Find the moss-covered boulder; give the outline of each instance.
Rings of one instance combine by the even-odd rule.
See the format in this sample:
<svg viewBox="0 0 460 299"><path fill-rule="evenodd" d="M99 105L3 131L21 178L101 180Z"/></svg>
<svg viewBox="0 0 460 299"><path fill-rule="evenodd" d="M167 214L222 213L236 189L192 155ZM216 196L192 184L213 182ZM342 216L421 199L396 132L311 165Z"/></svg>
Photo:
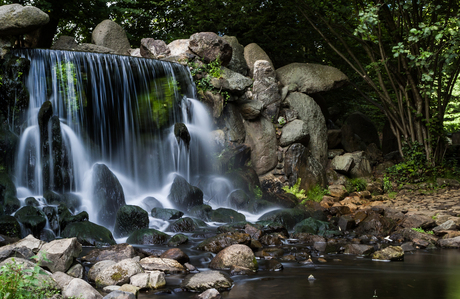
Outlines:
<svg viewBox="0 0 460 299"><path fill-rule="evenodd" d="M76 215L73 215L67 207L66 205L62 204L60 204L57 209L59 225L61 230L64 230L68 224L73 223L80 222L84 222L89 220L89 216L87 212L83 211Z"/></svg>
<svg viewBox="0 0 460 299"><path fill-rule="evenodd" d="M268 221L277 222L281 224L289 230L293 229L296 224L307 218L311 216L309 212L296 208L290 209L280 209L276 210L266 213L259 218L259 220L264 221Z"/></svg>
<svg viewBox="0 0 460 299"><path fill-rule="evenodd" d="M125 205L120 208L117 213L115 225L114 230L114 236L118 238L129 236L133 232L140 229L148 228L149 222L148 212L137 206L133 205Z"/></svg>
<svg viewBox="0 0 460 299"><path fill-rule="evenodd" d="M164 220L172 220L181 218L184 214L184 213L176 209L160 208L153 208L151 211L151 215L152 217Z"/></svg>
<svg viewBox="0 0 460 299"><path fill-rule="evenodd" d="M232 245L236 244L240 244L249 245L251 240L251 238L249 234L237 232L230 232L226 233L223 233L207 239L200 243L197 247L198 250L211 251L209 252L217 253L223 249Z"/></svg>
<svg viewBox="0 0 460 299"><path fill-rule="evenodd" d="M248 210L248 206L250 199L248 195L242 190L238 189L231 192L228 197L228 202L229 206L237 210Z"/></svg>
<svg viewBox="0 0 460 299"><path fill-rule="evenodd" d="M88 221L78 222L69 223L61 233L61 237L68 238L76 237L79 243L84 246L93 246L100 247L114 245L116 244L112 234L108 229L104 227Z"/></svg>
<svg viewBox="0 0 460 299"><path fill-rule="evenodd" d="M181 244L187 243L188 242L188 238L186 235L179 233L181 234L177 234L172 237L171 238L168 242L167 245L170 247L175 247Z"/></svg>
<svg viewBox="0 0 460 299"><path fill-rule="evenodd" d="M177 220L169 226L168 230L174 232L192 232L201 227L208 226L204 222L198 219L196 219L188 217L187 217L182 218Z"/></svg>
<svg viewBox="0 0 460 299"><path fill-rule="evenodd" d="M212 210L212 207L208 205L204 204L202 205L200 205L192 207L189 211L190 216L200 219L204 221L209 221L209 214Z"/></svg>
<svg viewBox="0 0 460 299"><path fill-rule="evenodd" d="M23 224L25 228L30 230L34 236L38 238L40 235L40 231L45 227L47 219L43 211L35 207L31 206L24 206L16 212L14 216L19 222Z"/></svg>
<svg viewBox="0 0 460 299"><path fill-rule="evenodd" d="M147 229L141 229L134 232L129 236L126 242L130 244L148 245L155 244L161 244L165 243L168 239L169 237L170 236L160 231L154 229L150 229L146 228Z"/></svg>
<svg viewBox="0 0 460 299"><path fill-rule="evenodd" d="M219 208L215 210L214 210L209 213L209 219L212 221L217 222L230 223L246 221L246 217L242 214L235 211L231 209L225 208Z"/></svg>
<svg viewBox="0 0 460 299"><path fill-rule="evenodd" d="M341 233L338 231L334 231L329 222L328 222L317 220L311 217L310 217L306 219L305 219L294 226L294 233L308 233L322 236L331 235L335 233Z"/></svg>
<svg viewBox="0 0 460 299"><path fill-rule="evenodd" d="M192 207L203 204L203 192L198 188L189 184L182 176L176 175L170 190L170 194L168 195L168 199L172 202L177 209L184 211L189 211Z"/></svg>
<svg viewBox="0 0 460 299"><path fill-rule="evenodd" d="M234 244L224 249L217 254L211 261L209 267L212 269L229 269L233 266L238 266L247 268L253 270L258 270L258 265L256 259L253 252L250 247L240 244Z"/></svg>

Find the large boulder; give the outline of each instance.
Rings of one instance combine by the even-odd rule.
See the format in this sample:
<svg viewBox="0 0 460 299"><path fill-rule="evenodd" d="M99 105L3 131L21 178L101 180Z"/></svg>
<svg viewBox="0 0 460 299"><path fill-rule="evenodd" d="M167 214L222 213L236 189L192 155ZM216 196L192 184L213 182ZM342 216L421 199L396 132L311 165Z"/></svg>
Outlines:
<svg viewBox="0 0 460 299"><path fill-rule="evenodd" d="M144 229L138 230L132 233L128 238L126 242L132 244L146 245L157 244L162 244L166 242L169 237L168 235L162 232L158 231L154 229L149 229L148 228Z"/></svg>
<svg viewBox="0 0 460 299"><path fill-rule="evenodd" d="M147 58L159 59L170 55L170 50L167 46L165 42L161 40L156 40L152 38L143 38L141 41L140 52L141 56Z"/></svg>
<svg viewBox="0 0 460 299"><path fill-rule="evenodd" d="M339 70L331 66L308 63L291 63L276 70L277 77L281 84L285 86L295 85L298 87L294 90L309 94L328 91L343 86L348 81L348 77Z"/></svg>
<svg viewBox="0 0 460 299"><path fill-rule="evenodd" d="M184 213L180 211L175 209L159 208L153 208L151 211L151 215L152 217L164 220L172 220L181 218L184 214Z"/></svg>
<svg viewBox="0 0 460 299"><path fill-rule="evenodd" d="M31 6L23 6L19 4L12 4L8 5L2 5L0 8L0 36L7 36L22 35L28 33L37 29L49 22L49 16L38 8Z"/></svg>
<svg viewBox="0 0 460 299"><path fill-rule="evenodd" d="M277 119L279 111L281 101L281 97L278 86L276 78L276 74L274 69L268 60L258 60L254 63L253 76L254 81L253 86L253 96L254 100L258 100L264 104L264 109L262 114L268 119Z"/></svg>
<svg viewBox="0 0 460 299"><path fill-rule="evenodd" d="M280 140L280 145L284 147L292 144L298 142L304 145L304 146L308 146L309 137L308 128L307 124L303 120L296 119L289 123L284 126L281 130L282 132Z"/></svg>
<svg viewBox="0 0 460 299"><path fill-rule="evenodd" d="M258 45L256 43L252 43L245 46L244 51L244 58L246 62L249 69L249 73L248 75L252 78L254 74L254 66L255 62L259 60L263 60L268 61L273 70L275 69L273 64L271 60L264 50Z"/></svg>
<svg viewBox="0 0 460 299"><path fill-rule="evenodd" d="M200 220L191 218L189 217L185 217L177 220L169 226L169 230L173 232L192 232L199 228L201 226L205 226L205 223Z"/></svg>
<svg viewBox="0 0 460 299"><path fill-rule="evenodd" d="M214 269L228 269L233 266L238 266L247 268L253 270L257 270L258 265L253 252L248 246L240 244L234 244L224 249L217 254L211 261L209 268Z"/></svg>
<svg viewBox="0 0 460 299"><path fill-rule="evenodd" d="M77 278L73 278L62 290L62 294L64 298L74 298L97 299L101 299L104 297L87 282L82 279Z"/></svg>
<svg viewBox="0 0 460 299"><path fill-rule="evenodd" d="M221 37L214 33L210 32L199 32L201 33L196 33L190 36L189 49L198 56L202 58L206 64L207 63L214 61L218 58L220 59L222 66L227 66L232 58L232 48L228 42Z"/></svg>
<svg viewBox="0 0 460 299"><path fill-rule="evenodd" d="M167 46L170 51L170 55L173 56L178 56L178 57L182 56L186 57L191 54L189 47L190 40L188 39L179 39L173 41L167 45Z"/></svg>
<svg viewBox="0 0 460 299"><path fill-rule="evenodd" d="M187 269L181 264L177 261L173 259L165 258L147 257L140 260L140 264L143 269L147 271L161 271L167 274L182 273L186 273Z"/></svg>
<svg viewBox="0 0 460 299"><path fill-rule="evenodd" d="M289 94L286 101L291 109L298 111L298 118L306 123L308 131L310 135L310 140L308 148L311 152L312 156L326 169L328 159L327 154L328 147L327 142L327 128L325 119L318 104L314 100L314 99L302 93L294 92Z"/></svg>
<svg viewBox="0 0 460 299"><path fill-rule="evenodd" d="M230 142L240 143L244 142L246 135L246 129L244 123L243 118L237 107L232 103L227 103L223 111L223 115L225 126L228 130L227 135Z"/></svg>
<svg viewBox="0 0 460 299"><path fill-rule="evenodd" d="M135 275L130 278L130 284L141 289L156 289L162 287L166 285L165 275L163 272L157 271L150 271L152 272L144 273L140 273Z"/></svg>
<svg viewBox="0 0 460 299"><path fill-rule="evenodd" d="M289 230L293 229L296 224L309 217L314 216L308 212L304 210L293 208L289 209L280 209L265 213L259 219L259 221L265 221L276 222L281 224Z"/></svg>
<svg viewBox="0 0 460 299"><path fill-rule="evenodd" d="M118 210L116 217L115 227L113 232L115 237L119 238L129 236L133 232L140 229L148 228L149 224L149 219L148 212L137 206L131 205L125 205Z"/></svg>
<svg viewBox="0 0 460 299"><path fill-rule="evenodd" d="M240 244L249 245L251 240L251 238L249 234L237 232L231 233L230 231L226 233L222 233L215 236L207 239L198 244L197 249L217 253L223 249L229 246L236 244Z"/></svg>
<svg viewBox="0 0 460 299"><path fill-rule="evenodd" d="M25 206L15 212L15 218L21 223L22 223L25 228L30 230L36 238L40 235L41 230L45 227L47 220L46 216L43 211L35 207L31 206Z"/></svg>
<svg viewBox="0 0 460 299"><path fill-rule="evenodd" d="M115 245L116 243L111 232L106 228L93 223L88 221L80 222L69 223L61 233L61 237L67 238L71 238L76 237L79 243L84 246L95 246L99 247L104 246Z"/></svg>
<svg viewBox="0 0 460 299"><path fill-rule="evenodd" d="M229 278L227 274L217 271L207 271L195 274L187 276L181 283L181 288L185 289L192 292L204 292L205 290L214 288L220 291L228 290L232 287L233 283L232 279Z"/></svg>
<svg viewBox="0 0 460 299"><path fill-rule="evenodd" d="M114 261L114 263L118 262L125 259L135 258L136 254L134 247L126 243L114 245L107 247L94 249L80 259L84 262L92 263L93 264L101 261L108 260Z"/></svg>
<svg viewBox="0 0 460 299"><path fill-rule="evenodd" d="M187 211L193 207L199 205L203 205L203 192L198 188L189 184L182 176L176 175L172 184L168 198L174 206L178 209L183 211Z"/></svg>
<svg viewBox="0 0 460 299"><path fill-rule="evenodd" d="M248 72L248 67L246 61L244 57L244 47L240 44L235 36L223 36L222 38L228 42L232 48L232 57L227 67L231 70L238 73L243 74L241 75L246 76Z"/></svg>
<svg viewBox="0 0 460 299"><path fill-rule="evenodd" d="M261 117L254 121L247 121L243 123L246 130L246 138L245 142L251 147L251 158L252 166L258 175L263 175L276 167L278 160L276 153L277 149L277 144L276 133L272 123L264 117Z"/></svg>
<svg viewBox="0 0 460 299"><path fill-rule="evenodd" d="M221 71L221 78L212 78L211 83L214 88L221 90L228 91L232 93L243 93L247 88L253 84L253 81L249 78L242 75L236 72L222 66Z"/></svg>
<svg viewBox="0 0 460 299"><path fill-rule="evenodd" d="M231 209L223 208L219 208L215 210L214 210L209 213L209 218L211 221L229 223L241 222L246 220L245 216L242 214L235 211Z"/></svg>
<svg viewBox="0 0 460 299"><path fill-rule="evenodd" d="M82 246L77 240L76 238L67 238L65 239L55 240L48 243L43 246L38 254L38 259L42 267L47 267L53 273L58 271L65 272L67 271L74 261L74 259L78 257L82 250Z"/></svg>
<svg viewBox="0 0 460 299"><path fill-rule="evenodd" d="M117 285L121 285L129 283L131 277L144 271L139 262L137 262L132 259L126 259L117 263L102 269L95 279L97 285L102 286Z"/></svg>
<svg viewBox="0 0 460 299"><path fill-rule="evenodd" d="M377 130L375 126L371 120L367 116L362 113L358 112L354 112L348 116L345 122L347 124L351 127L352 132L360 137L360 138L366 145L366 146L372 143L376 144L380 149L380 142Z"/></svg>
<svg viewBox="0 0 460 299"><path fill-rule="evenodd" d="M29 234L27 237L12 244L10 244L0 247L0 261L6 259L10 257L20 257L28 259L35 255L42 247L46 243L36 238Z"/></svg>
<svg viewBox="0 0 460 299"><path fill-rule="evenodd" d="M115 50L117 54L128 55L131 47L125 32L121 26L114 22L110 20L104 20L96 26L92 34L92 42L97 45L109 48Z"/></svg>
<svg viewBox="0 0 460 299"><path fill-rule="evenodd" d="M102 164L95 164L93 167L93 185L92 189L94 210L98 211L97 222L106 227L110 228L114 226L116 218L116 214L119 208L126 205L123 189L119 181L106 165Z"/></svg>

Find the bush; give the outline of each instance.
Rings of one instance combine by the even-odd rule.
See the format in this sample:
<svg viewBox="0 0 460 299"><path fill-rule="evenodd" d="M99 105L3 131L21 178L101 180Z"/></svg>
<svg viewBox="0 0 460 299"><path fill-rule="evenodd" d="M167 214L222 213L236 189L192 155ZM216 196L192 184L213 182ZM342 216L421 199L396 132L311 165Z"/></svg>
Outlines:
<svg viewBox="0 0 460 299"><path fill-rule="evenodd" d="M351 179L348 179L345 185L345 187L348 193L351 193L357 191L357 192L361 191L365 191L367 187L367 183L365 179L359 178L355 178Z"/></svg>

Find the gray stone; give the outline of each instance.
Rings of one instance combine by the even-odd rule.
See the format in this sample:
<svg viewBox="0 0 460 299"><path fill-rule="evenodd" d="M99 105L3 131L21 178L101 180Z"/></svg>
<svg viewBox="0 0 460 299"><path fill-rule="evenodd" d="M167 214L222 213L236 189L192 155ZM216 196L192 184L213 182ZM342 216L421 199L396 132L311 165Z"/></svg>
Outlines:
<svg viewBox="0 0 460 299"><path fill-rule="evenodd" d="M176 260L165 258L148 257L141 259L140 262L139 262L143 269L150 271L161 271L167 273L165 274L174 273L184 273L186 272L186 268L178 262Z"/></svg>
<svg viewBox="0 0 460 299"><path fill-rule="evenodd" d="M254 99L259 101L264 104L264 108L263 115L268 119L277 119L278 117L279 109L281 101L281 96L280 96L275 72L272 66L269 61L263 60L257 60L254 64L253 76L254 80L253 89L253 95Z"/></svg>
<svg viewBox="0 0 460 299"><path fill-rule="evenodd" d="M165 276L164 272L158 271L151 271L153 272L145 273L140 273L135 275L130 278L130 284L141 289L156 289L162 287L166 285Z"/></svg>
<svg viewBox="0 0 460 299"><path fill-rule="evenodd" d="M110 48L93 44L87 43L82 43L75 49L78 51L85 52L89 52L107 54L116 54L118 53L114 50Z"/></svg>
<svg viewBox="0 0 460 299"><path fill-rule="evenodd" d="M147 58L159 59L162 58L166 57L170 55L170 50L167 46L165 42L161 40L156 40L152 38L143 38L141 41L140 52L141 56Z"/></svg>
<svg viewBox="0 0 460 299"><path fill-rule="evenodd" d="M142 57L141 53L140 52L140 48L135 48L137 49L132 49L128 50L129 55L133 57Z"/></svg>
<svg viewBox="0 0 460 299"><path fill-rule="evenodd" d="M372 171L369 160L367 158L364 152L360 151L361 152L348 153L352 156L354 163L351 170L350 171L350 176L353 178L367 177L371 175Z"/></svg>
<svg viewBox="0 0 460 299"><path fill-rule="evenodd" d="M228 128L228 141L233 142L239 143L243 143L246 137L246 129L243 120L243 118L238 109L233 103L229 103L225 106L223 116L224 114L224 120L226 128Z"/></svg>
<svg viewBox="0 0 460 299"><path fill-rule="evenodd" d="M332 159L331 165L334 170L340 173L347 175L351 169L353 165L354 161L353 160L353 156L350 154L346 154L341 156L337 156Z"/></svg>
<svg viewBox="0 0 460 299"><path fill-rule="evenodd" d="M235 36L223 36L222 38L228 42L232 48L232 57L227 67L233 71L234 71L243 75L244 76L246 76L248 72L248 67L245 59L244 58L244 47L240 44Z"/></svg>
<svg viewBox="0 0 460 299"><path fill-rule="evenodd" d="M73 277L65 273L61 272L56 272L51 275L51 276L53 279L57 284L61 290L65 288L75 277Z"/></svg>
<svg viewBox="0 0 460 299"><path fill-rule="evenodd" d="M327 128L325 119L321 111L321 109L312 98L302 93L295 92L289 94L286 100L291 109L296 110L299 114L299 119L304 121L307 125L310 136L310 140L308 148L311 151L312 155L323 167L325 169L327 165L327 152L328 148L327 143Z"/></svg>
<svg viewBox="0 0 460 299"><path fill-rule="evenodd" d="M219 118L222 114L222 112L224 108L224 102L225 102L224 98L221 93L210 91L212 90L208 90L203 93L200 93L202 100L203 104L204 103L211 108L212 112L212 116L215 118Z"/></svg>
<svg viewBox="0 0 460 299"><path fill-rule="evenodd" d="M249 101L242 104L238 107L240 112L244 119L249 120L253 120L257 118L261 113L261 110L262 112L264 106L262 102L255 100L251 100L253 101Z"/></svg>
<svg viewBox="0 0 460 299"><path fill-rule="evenodd" d="M434 229L433 227L433 232L437 233L441 231L448 230L453 230L457 229L457 227L456 223L452 220L447 220L447 221L438 226L437 225Z"/></svg>
<svg viewBox="0 0 460 299"><path fill-rule="evenodd" d="M372 258L374 260L387 260L394 261L403 260L404 258L404 250L399 246L390 246L386 248L373 253Z"/></svg>
<svg viewBox="0 0 460 299"><path fill-rule="evenodd" d="M196 299L219 299L223 297L221 295L216 289L212 288L213 289L209 289L200 294L196 296Z"/></svg>
<svg viewBox="0 0 460 299"><path fill-rule="evenodd" d="M331 66L308 63L292 63L276 70L277 77L281 84L285 86L293 84L298 86L297 90L304 93L310 94L327 91L341 87L348 81L348 77L339 70Z"/></svg>
<svg viewBox="0 0 460 299"><path fill-rule="evenodd" d="M291 122L282 127L282 134L280 140L280 146L287 146L294 143L300 143L304 145L304 146L308 146L309 137L307 125L304 121L300 120L295 120Z"/></svg>
<svg viewBox="0 0 460 299"><path fill-rule="evenodd" d="M458 237L443 239L439 239L438 243L440 247L447 248L460 248L460 236L456 236Z"/></svg>
<svg viewBox="0 0 460 299"><path fill-rule="evenodd" d="M21 240L12 244L7 245L0 247L0 261L10 257L12 253L19 252L24 252L24 248L30 253L26 255L28 255L32 254L33 255L39 251L45 243L45 242L35 238L33 235L28 235L28 236ZM24 256L24 258L30 258L30 256Z"/></svg>
<svg viewBox="0 0 460 299"><path fill-rule="evenodd" d="M219 291L229 290L232 286L233 280L229 278L227 274L216 271L207 271L187 276L181 283L181 287L189 291L196 292L202 292L208 289L214 288Z"/></svg>
<svg viewBox="0 0 460 299"><path fill-rule="evenodd" d="M232 58L232 48L229 43L222 38L216 34L212 32L199 32L201 33L196 33L190 36L189 49L198 56L202 58L205 63L209 63L219 58L222 66L227 66Z"/></svg>
<svg viewBox="0 0 460 299"><path fill-rule="evenodd" d="M232 266L239 266L247 268L257 271L258 265L253 252L248 246L241 244L234 244L224 249L217 254L211 261L209 265L210 269L228 269Z"/></svg>
<svg viewBox="0 0 460 299"><path fill-rule="evenodd" d="M189 45L190 41L189 39L179 39L173 41L167 45L170 51L170 55L173 56L179 56L184 55L188 53L192 54L191 53L189 49Z"/></svg>
<svg viewBox="0 0 460 299"><path fill-rule="evenodd" d="M94 44L112 49L118 54L124 55L128 55L131 47L125 32L121 26L114 22L110 20L104 20L96 26L92 34L92 41Z"/></svg>
<svg viewBox="0 0 460 299"><path fill-rule="evenodd" d="M370 245L360 244L347 244L346 246L345 244L345 249L344 254L353 255L369 255L374 252L374 247Z"/></svg>
<svg viewBox="0 0 460 299"><path fill-rule="evenodd" d="M105 299L135 299L137 298L136 295L130 292L127 292L119 290L114 290L104 297L102 298ZM118 288L120 288L119 286Z"/></svg>
<svg viewBox="0 0 460 299"><path fill-rule="evenodd" d="M273 64L269 57L266 53L260 46L255 43L252 43L245 46L244 51L244 57L246 62L249 69L249 75L252 79L254 72L254 66L255 62L259 60L263 60L268 61L271 66L273 70L275 69Z"/></svg>
<svg viewBox="0 0 460 299"><path fill-rule="evenodd" d="M272 123L265 118L261 117L255 121L247 121L243 124L246 130L246 138L245 142L251 147L251 158L252 166L258 175L264 174L276 167L278 161L276 153L277 149L277 143L275 130Z"/></svg>
<svg viewBox="0 0 460 299"><path fill-rule="evenodd" d="M73 266L71 266L67 272L67 274L75 278L79 278L81 279L83 278L84 270L83 266L80 264L76 264Z"/></svg>
<svg viewBox="0 0 460 299"><path fill-rule="evenodd" d="M4 5L0 6L0 36L5 36L22 35L33 31L48 23L49 21L49 16L38 8L31 6L23 6L19 4L12 4L8 5Z"/></svg>
<svg viewBox="0 0 460 299"><path fill-rule="evenodd" d="M66 36L62 35L57 39L51 47L51 49L60 50L76 50L78 49L79 45L75 40L75 38L70 36Z"/></svg>
<svg viewBox="0 0 460 299"><path fill-rule="evenodd" d="M98 274L104 269L115 264L116 264L116 262L112 260L105 260L98 262L92 266L88 272L88 278L89 280L94 282L95 281Z"/></svg>
<svg viewBox="0 0 460 299"><path fill-rule="evenodd" d="M66 298L76 298L95 299L99 299L104 297L100 294L100 293L84 280L78 278L74 278L65 286L62 292L62 295Z"/></svg>
<svg viewBox="0 0 460 299"><path fill-rule="evenodd" d="M96 277L95 281L97 285L101 286L116 285L122 285L129 282L129 278L139 273L143 273L144 271L140 264L132 259L125 259L113 265L103 268Z"/></svg>
<svg viewBox="0 0 460 299"><path fill-rule="evenodd" d="M242 75L225 67L221 67L221 78L212 78L211 83L215 89L221 89L225 91L229 91L233 93L240 93L244 92L247 88L253 84L253 81L249 78Z"/></svg>

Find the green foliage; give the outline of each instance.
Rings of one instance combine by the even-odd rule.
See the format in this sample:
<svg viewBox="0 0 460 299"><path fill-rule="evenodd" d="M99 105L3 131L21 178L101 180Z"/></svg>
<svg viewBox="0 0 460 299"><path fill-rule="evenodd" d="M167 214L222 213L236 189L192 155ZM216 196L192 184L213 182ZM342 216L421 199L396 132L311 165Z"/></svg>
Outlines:
<svg viewBox="0 0 460 299"><path fill-rule="evenodd" d="M366 190L367 186L367 183L365 179L359 178L354 178L352 179L348 179L345 185L346 190L350 193L353 192L357 191L357 192Z"/></svg>
<svg viewBox="0 0 460 299"><path fill-rule="evenodd" d="M59 94L64 100L66 106L66 110L68 114L73 115L79 111L82 105L86 107L86 102L83 91L82 86L79 85L79 81L77 75L77 69L74 63L70 62L65 62L53 66L52 73L53 78L55 78L55 81L59 87Z"/></svg>
<svg viewBox="0 0 460 299"><path fill-rule="evenodd" d="M315 185L313 188L306 192L306 198L300 203L305 204L307 200L315 201L316 202L320 202L323 198L324 196L329 194L329 190L324 188L323 187L319 185Z"/></svg>
<svg viewBox="0 0 460 299"><path fill-rule="evenodd" d="M0 298L7 299L42 299L51 297L58 292L49 290L40 285L41 284L38 278L38 274L46 274L37 263L33 269L25 269L24 265L17 263L16 264L13 259L13 263L7 263L0 268Z"/></svg>
<svg viewBox="0 0 460 299"><path fill-rule="evenodd" d="M306 198L305 190L301 189L300 188L301 178L299 178L295 184L291 187L287 186L285 186L282 188L285 192L290 193L296 196L298 200L302 200Z"/></svg>
<svg viewBox="0 0 460 299"><path fill-rule="evenodd" d="M282 125L282 126L286 124L286 121L284 117L280 116L278 119L278 124Z"/></svg>
<svg viewBox="0 0 460 299"><path fill-rule="evenodd" d="M391 192L393 188L390 179L387 175L384 175L383 180L383 188L384 192Z"/></svg>
<svg viewBox="0 0 460 299"><path fill-rule="evenodd" d="M410 228L413 230L420 233L424 233L434 235L434 232L432 231L426 231L420 227L418 228Z"/></svg>
<svg viewBox="0 0 460 299"><path fill-rule="evenodd" d="M256 199L261 199L263 194L262 191L259 186L256 185L254 188L254 191L253 189Z"/></svg>

